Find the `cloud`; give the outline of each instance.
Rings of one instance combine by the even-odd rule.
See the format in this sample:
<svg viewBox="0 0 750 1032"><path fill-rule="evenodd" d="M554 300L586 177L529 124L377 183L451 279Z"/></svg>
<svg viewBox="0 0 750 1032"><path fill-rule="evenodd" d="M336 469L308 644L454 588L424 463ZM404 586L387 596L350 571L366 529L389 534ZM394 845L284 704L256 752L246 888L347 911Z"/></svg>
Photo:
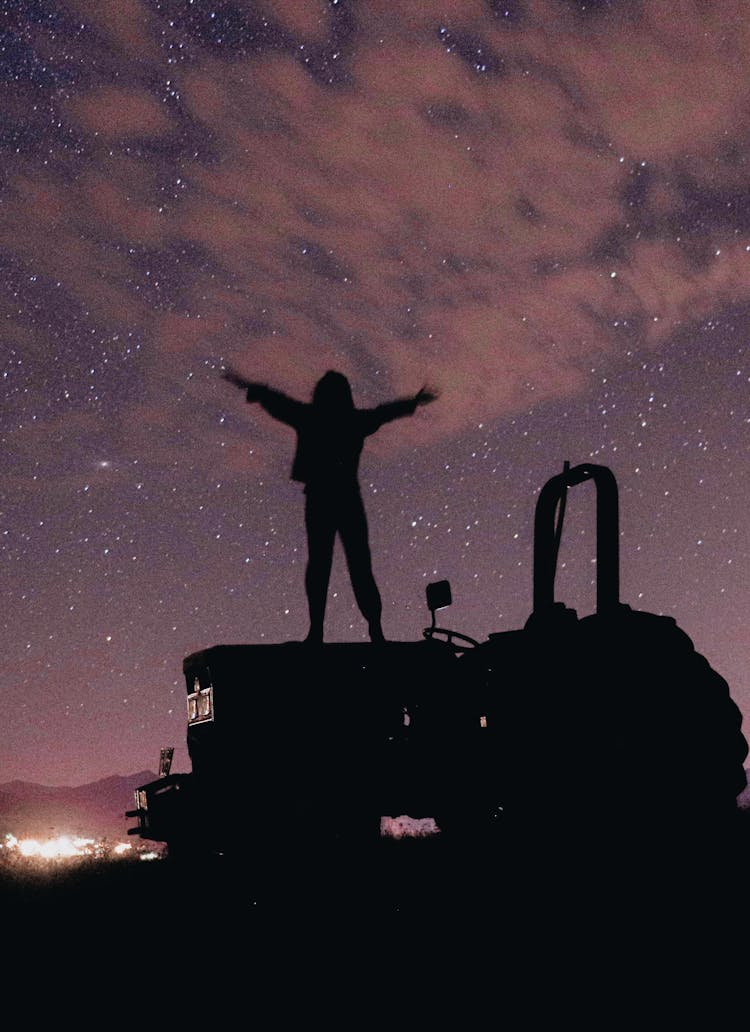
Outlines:
<svg viewBox="0 0 750 1032"><path fill-rule="evenodd" d="M259 5L261 9L268 18L277 19L287 32L295 38L312 41L323 42L327 39L331 26L328 5L324 0L267 0Z"/></svg>
<svg viewBox="0 0 750 1032"><path fill-rule="evenodd" d="M679 4L679 16L656 2L582 15L575 5L534 0L501 19L494 4L468 2L450 4L363 4L348 21L322 4L272 4L253 22L224 4L219 27L188 14L172 26L133 2L126 19L115 3L97 10L97 29L107 40L107 67L120 71L116 81L82 83L62 106L63 128L84 138L63 171L30 154L8 177L0 244L26 267L56 281L103 326L126 325L145 340L147 413L169 392L192 399L211 436L218 433L207 410L228 404L216 371L228 357L249 373L306 397L315 378L333 365L353 376L362 404L415 390L427 379L441 390L443 398L391 439L407 445L457 433L475 421L505 418L544 400L571 398L585 389L589 368L634 347L658 348L686 323L730 302L749 300L750 224L742 203L747 191L748 85L735 70L748 64L750 35L741 3ZM187 58L169 65L170 92L160 83L157 41L170 31ZM137 75L125 86L134 46L141 52ZM185 418L175 402L169 418Z"/></svg>
<svg viewBox="0 0 750 1032"><path fill-rule="evenodd" d="M159 53L156 24L152 22L147 6L139 0L97 0L97 4L92 4L85 0L73 0L71 7L85 23L93 24L106 42L124 54L140 59L146 57L152 60L158 60Z"/></svg>
<svg viewBox="0 0 750 1032"><path fill-rule="evenodd" d="M70 105L72 116L85 129L108 140L122 141L131 138L139 139L161 135L168 132L170 123L164 105L150 95L125 87L107 87L76 98Z"/></svg>

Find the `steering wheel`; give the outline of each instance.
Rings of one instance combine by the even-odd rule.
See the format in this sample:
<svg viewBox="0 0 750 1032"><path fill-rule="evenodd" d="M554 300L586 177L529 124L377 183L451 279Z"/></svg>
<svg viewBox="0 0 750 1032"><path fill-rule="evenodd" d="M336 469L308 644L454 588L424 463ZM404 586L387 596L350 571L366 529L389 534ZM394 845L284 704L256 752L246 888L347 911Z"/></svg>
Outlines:
<svg viewBox="0 0 750 1032"><path fill-rule="evenodd" d="M463 651L467 648L473 648L478 646L479 642L467 635L449 629L434 627L424 629L423 634L426 639L430 640L438 634L452 648L456 651ZM467 644L459 644L453 640L456 639Z"/></svg>

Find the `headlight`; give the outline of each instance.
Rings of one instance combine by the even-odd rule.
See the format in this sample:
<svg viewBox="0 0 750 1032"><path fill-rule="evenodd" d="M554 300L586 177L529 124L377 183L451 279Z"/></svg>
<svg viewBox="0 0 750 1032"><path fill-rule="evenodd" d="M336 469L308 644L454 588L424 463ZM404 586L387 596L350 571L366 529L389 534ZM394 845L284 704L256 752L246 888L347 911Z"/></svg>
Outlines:
<svg viewBox="0 0 750 1032"><path fill-rule="evenodd" d="M194 691L187 696L188 721L189 725L206 721L210 721L214 719L213 708L213 686L209 684L207 687L201 687L196 677L194 684Z"/></svg>

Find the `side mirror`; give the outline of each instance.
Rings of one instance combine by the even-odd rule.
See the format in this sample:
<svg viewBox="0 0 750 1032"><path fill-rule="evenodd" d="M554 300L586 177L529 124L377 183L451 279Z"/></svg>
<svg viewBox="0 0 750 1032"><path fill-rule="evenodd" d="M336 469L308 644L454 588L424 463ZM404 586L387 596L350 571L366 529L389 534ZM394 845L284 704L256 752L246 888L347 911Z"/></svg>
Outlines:
<svg viewBox="0 0 750 1032"><path fill-rule="evenodd" d="M427 585L426 590L426 597L427 605L433 617L434 623L435 612L440 609L450 606L452 602L452 596L449 580L442 580Z"/></svg>

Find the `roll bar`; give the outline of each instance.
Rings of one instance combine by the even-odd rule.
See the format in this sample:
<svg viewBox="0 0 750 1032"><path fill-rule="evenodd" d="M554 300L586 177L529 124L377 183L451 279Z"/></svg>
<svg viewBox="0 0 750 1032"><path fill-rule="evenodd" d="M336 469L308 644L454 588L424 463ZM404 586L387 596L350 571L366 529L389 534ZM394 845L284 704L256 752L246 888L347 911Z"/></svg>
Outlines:
<svg viewBox="0 0 750 1032"><path fill-rule="evenodd" d="M594 481L596 488L596 549L597 571L596 612L601 613L619 606L619 508L617 483L612 471L603 465L583 464L571 468L567 462L562 473L550 479L541 490L535 510L534 544L533 610L536 615L555 606L554 590L561 525L556 526L555 515L559 506L562 514L567 489L590 479Z"/></svg>

